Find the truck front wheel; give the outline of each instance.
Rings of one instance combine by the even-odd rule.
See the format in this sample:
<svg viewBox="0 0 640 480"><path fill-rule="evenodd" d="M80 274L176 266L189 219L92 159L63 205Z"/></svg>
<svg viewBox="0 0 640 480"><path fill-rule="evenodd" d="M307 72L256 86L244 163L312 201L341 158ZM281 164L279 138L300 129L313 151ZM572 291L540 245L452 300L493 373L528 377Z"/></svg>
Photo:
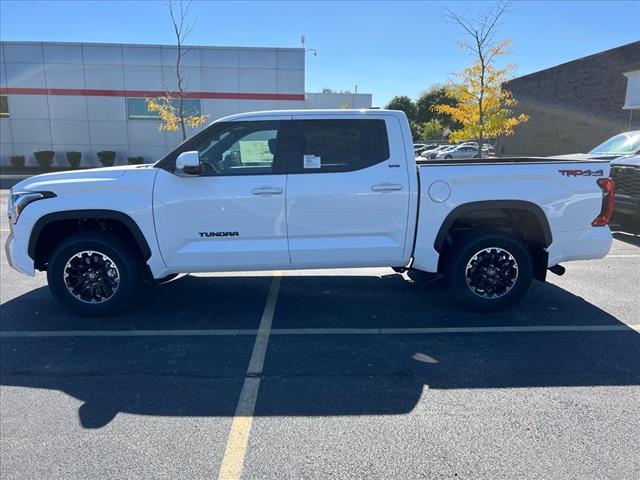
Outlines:
<svg viewBox="0 0 640 480"><path fill-rule="evenodd" d="M50 289L54 297L65 307L73 313L91 316L112 315L126 309L136 297L143 280L143 271L141 261L127 242L113 233L90 231L76 234L62 241L55 249L51 256L47 270L47 277Z"/></svg>
<svg viewBox="0 0 640 480"><path fill-rule="evenodd" d="M445 257L445 273L452 295L459 301L471 309L479 311L498 311L511 307L526 294L531 284L533 273L533 263L530 251L521 241L514 237L500 233L483 233L474 235L473 233L458 239Z"/></svg>

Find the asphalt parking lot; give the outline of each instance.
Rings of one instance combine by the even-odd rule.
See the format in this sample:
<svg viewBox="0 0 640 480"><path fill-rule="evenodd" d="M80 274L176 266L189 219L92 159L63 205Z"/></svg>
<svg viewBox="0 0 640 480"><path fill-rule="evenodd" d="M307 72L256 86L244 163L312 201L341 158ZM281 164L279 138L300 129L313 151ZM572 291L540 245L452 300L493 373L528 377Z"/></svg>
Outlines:
<svg viewBox="0 0 640 480"><path fill-rule="evenodd" d="M10 269L2 251L0 304L0 477L4 479L174 478L282 479L365 478L369 479L514 478L638 479L640 472L640 238L618 233L610 256L601 261L571 263L564 277L550 276L548 284L537 283L521 304L506 313L483 315L466 312L447 300L439 284L425 285L386 269L372 269L187 276L148 292L138 308L119 317L91 319L74 317L61 310L49 293L43 273L29 279ZM2 193L0 237L3 245L8 232L5 189Z"/></svg>

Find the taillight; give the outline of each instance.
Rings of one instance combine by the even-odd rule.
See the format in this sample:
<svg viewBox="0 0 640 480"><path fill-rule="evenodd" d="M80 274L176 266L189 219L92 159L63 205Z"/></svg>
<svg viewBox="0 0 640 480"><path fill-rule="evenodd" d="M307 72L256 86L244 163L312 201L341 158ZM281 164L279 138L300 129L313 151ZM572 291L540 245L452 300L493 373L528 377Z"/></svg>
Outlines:
<svg viewBox="0 0 640 480"><path fill-rule="evenodd" d="M609 178L598 178L597 183L602 190L603 196L601 212L597 218L592 221L592 226L598 227L607 225L610 220L614 210L615 194L615 184L613 180Z"/></svg>

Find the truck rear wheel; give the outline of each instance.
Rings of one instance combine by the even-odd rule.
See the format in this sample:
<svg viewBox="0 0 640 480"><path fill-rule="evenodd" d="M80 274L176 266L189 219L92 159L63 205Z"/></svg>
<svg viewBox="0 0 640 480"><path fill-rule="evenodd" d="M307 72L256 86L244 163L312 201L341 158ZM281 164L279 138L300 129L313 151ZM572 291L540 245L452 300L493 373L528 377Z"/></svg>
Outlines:
<svg viewBox="0 0 640 480"><path fill-rule="evenodd" d="M47 271L47 277L50 289L54 297L65 307L73 313L90 316L112 315L126 309L136 297L143 280L143 271L141 261L130 246L117 235L106 232L96 232L91 231L76 234L62 241L51 255Z"/></svg>
<svg viewBox="0 0 640 480"><path fill-rule="evenodd" d="M529 249L516 238L502 233L482 233L476 235L468 234L458 240L446 257L445 274L453 297L471 309L478 311L499 311L511 307L525 295L530 287L533 275L533 262Z"/></svg>

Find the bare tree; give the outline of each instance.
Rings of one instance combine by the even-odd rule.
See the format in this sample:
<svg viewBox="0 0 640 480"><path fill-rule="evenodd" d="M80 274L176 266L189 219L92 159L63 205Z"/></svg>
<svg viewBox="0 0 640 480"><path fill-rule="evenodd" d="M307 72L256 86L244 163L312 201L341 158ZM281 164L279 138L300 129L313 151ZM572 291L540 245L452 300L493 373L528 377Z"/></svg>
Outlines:
<svg viewBox="0 0 640 480"><path fill-rule="evenodd" d="M491 68L496 56L503 55L510 41L496 41L495 37L496 29L501 18L511 8L511 0L498 2L489 12L484 12L474 19L469 18L466 14L459 14L447 8L446 18L451 22L461 27L472 39L468 42L461 42L460 46L471 51L476 58L478 67L477 78L479 85L477 89L478 125L478 138L479 156L482 157L482 149L484 133L485 115L485 98L487 83L487 75Z"/></svg>
<svg viewBox="0 0 640 480"><path fill-rule="evenodd" d="M191 47L184 47L184 41L196 23L188 24L186 20L191 2L184 3L183 0L178 1L179 8L174 8L174 0L169 0L168 5L177 44L177 52L175 68L176 82L176 90L166 91L164 96L157 98L146 98L147 111L157 113L162 121L159 130L172 131L182 130L182 141L186 140L187 135L186 126L195 128L205 123L207 115L203 115L199 112L189 112L185 107L185 98L187 98L186 85L186 80L181 69L182 58L191 51Z"/></svg>
<svg viewBox="0 0 640 480"><path fill-rule="evenodd" d="M181 70L181 64L182 58L192 49L189 47L184 48L184 43L187 37L195 25L195 22L190 24L187 21L187 16L191 5L191 1L185 2L182 0L178 0L179 10L174 12L174 0L169 0L168 3L170 16L171 18L176 39L177 50L176 65L175 69L178 101L178 105L176 114L179 120L183 140L186 140L185 113L184 107L185 91L185 79Z"/></svg>

